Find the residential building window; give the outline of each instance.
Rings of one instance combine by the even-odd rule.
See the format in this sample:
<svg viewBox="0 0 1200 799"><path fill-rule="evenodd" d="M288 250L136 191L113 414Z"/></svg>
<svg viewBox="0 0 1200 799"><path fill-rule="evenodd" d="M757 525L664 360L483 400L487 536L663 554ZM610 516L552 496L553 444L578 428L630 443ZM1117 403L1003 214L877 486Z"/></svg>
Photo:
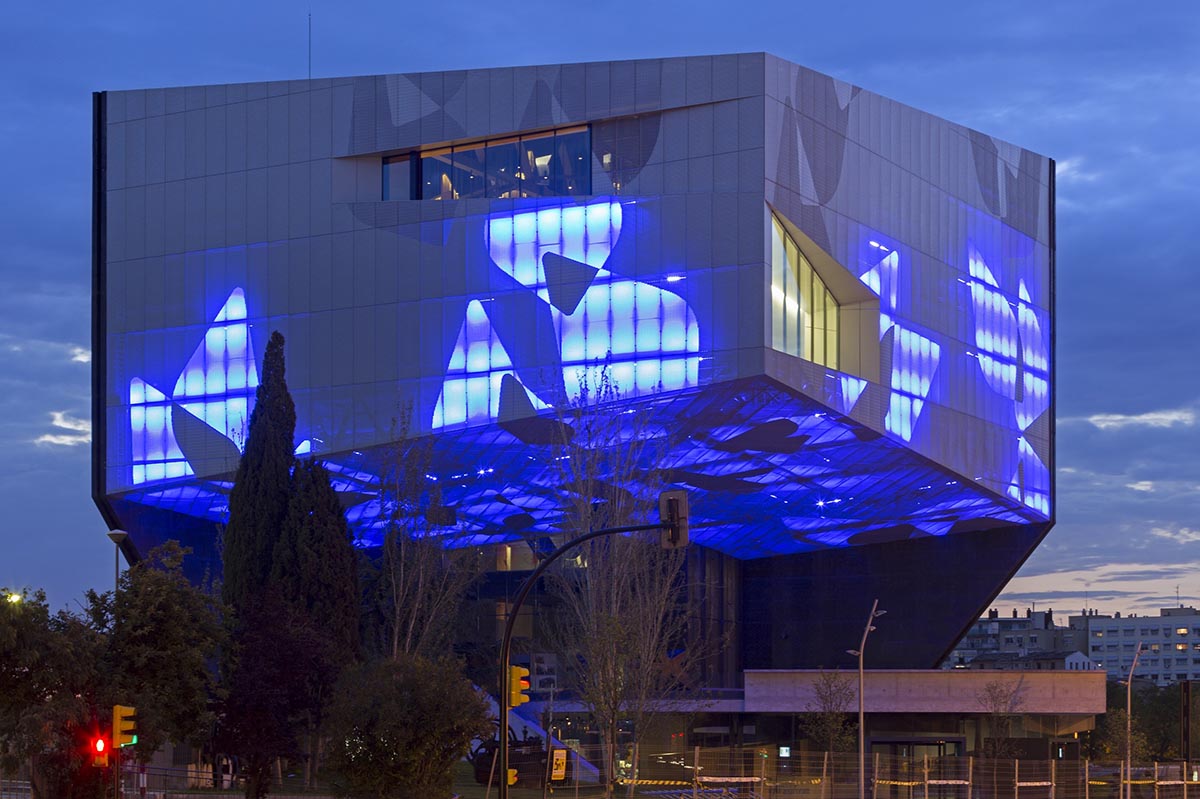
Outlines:
<svg viewBox="0 0 1200 799"><path fill-rule="evenodd" d="M1189 633L1189 628L1185 627L1178 627L1175 631L1177 636L1187 636Z"/></svg>
<svg viewBox="0 0 1200 799"><path fill-rule="evenodd" d="M772 311L772 348L835 369L839 363L838 326L839 307L834 297L786 229L780 219L772 214L771 285Z"/></svg>
<svg viewBox="0 0 1200 799"><path fill-rule="evenodd" d="M385 158L383 162L383 200L425 199L436 200L590 195L591 191L591 130L582 126L421 151Z"/></svg>

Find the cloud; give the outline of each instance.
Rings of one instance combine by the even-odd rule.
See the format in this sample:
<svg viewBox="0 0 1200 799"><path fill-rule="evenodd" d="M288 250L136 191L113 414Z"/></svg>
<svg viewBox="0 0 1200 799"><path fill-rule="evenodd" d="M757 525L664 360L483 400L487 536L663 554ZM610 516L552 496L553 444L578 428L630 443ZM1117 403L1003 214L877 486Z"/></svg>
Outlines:
<svg viewBox="0 0 1200 799"><path fill-rule="evenodd" d="M77 418L65 412L55 411L51 412L51 425L58 430L54 432L44 434L35 439L35 443L43 445L64 446L70 447L90 444L92 439L92 428L90 420Z"/></svg>
<svg viewBox="0 0 1200 799"><path fill-rule="evenodd" d="M1148 480L1141 480L1136 482L1126 484L1126 487L1141 492L1152 492L1155 490L1155 486L1153 482Z"/></svg>
<svg viewBox="0 0 1200 799"><path fill-rule="evenodd" d="M1100 173L1084 171L1082 167L1085 159L1080 157L1060 159L1055 162L1055 176L1057 181L1063 183L1080 182L1093 183L1100 178Z"/></svg>
<svg viewBox="0 0 1200 799"><path fill-rule="evenodd" d="M86 348L76 346L71 348L70 352L72 361L80 363L91 363L91 351Z"/></svg>
<svg viewBox="0 0 1200 799"><path fill-rule="evenodd" d="M1170 410L1154 411L1138 414L1096 414L1086 417L1086 421L1101 430L1114 430L1132 426L1145 426L1162 428L1171 427L1176 425L1193 426L1196 422L1195 412L1190 409L1182 408ZM1068 419L1063 421L1077 421Z"/></svg>
<svg viewBox="0 0 1200 799"><path fill-rule="evenodd" d="M1151 535L1171 541L1180 544L1194 543L1200 540L1200 530L1185 527L1169 528L1157 527L1151 529Z"/></svg>

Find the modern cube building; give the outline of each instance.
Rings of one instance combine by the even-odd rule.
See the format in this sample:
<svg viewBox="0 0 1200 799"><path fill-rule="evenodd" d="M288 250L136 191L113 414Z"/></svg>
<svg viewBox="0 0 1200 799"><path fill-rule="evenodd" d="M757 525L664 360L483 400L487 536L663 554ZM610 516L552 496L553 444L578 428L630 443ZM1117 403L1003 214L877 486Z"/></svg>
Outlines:
<svg viewBox="0 0 1200 799"><path fill-rule="evenodd" d="M548 540L562 541L563 495L552 460L557 412L603 373L622 395L598 413L650 420L663 445L618 487L645 499L665 483L690 491L693 545L688 566L708 578L704 616L734 633L719 680L735 685L744 670L848 665L873 599L890 613L871 638L870 667L933 667L1044 537L1054 520L1054 167L1052 160L777 58L758 53L97 93L95 97L94 345L94 497L109 525L128 530L127 557L177 537L212 564L268 336L277 329L287 337L287 378L298 409L297 449L328 464L362 545L378 544L384 522L381 482L401 414L435 443L434 480L457 517L446 544L496 547L498 569L529 570Z"/></svg>

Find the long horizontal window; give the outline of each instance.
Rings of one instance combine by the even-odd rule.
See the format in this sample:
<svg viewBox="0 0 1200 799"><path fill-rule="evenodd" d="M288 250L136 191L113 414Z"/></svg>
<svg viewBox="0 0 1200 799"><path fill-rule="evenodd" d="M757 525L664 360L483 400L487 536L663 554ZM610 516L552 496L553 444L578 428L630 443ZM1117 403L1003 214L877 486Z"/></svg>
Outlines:
<svg viewBox="0 0 1200 799"><path fill-rule="evenodd" d="M839 367L838 335L839 307L834 297L776 216L772 215L771 287L772 303L772 348L789 354L798 356L835 369Z"/></svg>
<svg viewBox="0 0 1200 799"><path fill-rule="evenodd" d="M434 200L590 195L591 191L591 154L590 131L586 126L504 138L386 158L383 164L383 200L417 199Z"/></svg>

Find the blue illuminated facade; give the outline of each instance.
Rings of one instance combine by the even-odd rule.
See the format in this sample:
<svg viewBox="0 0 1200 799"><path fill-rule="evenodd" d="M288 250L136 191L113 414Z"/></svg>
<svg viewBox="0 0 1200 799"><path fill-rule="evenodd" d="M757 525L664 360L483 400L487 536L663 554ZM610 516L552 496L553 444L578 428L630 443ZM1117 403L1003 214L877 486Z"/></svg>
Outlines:
<svg viewBox="0 0 1200 799"><path fill-rule="evenodd" d="M610 380L621 400L596 412L650 420L663 445L621 487L647 499L665 482L689 489L693 516L691 568L715 578L705 617L735 640L715 681L736 684L738 669L844 665L847 640L876 596L898 621L871 638L881 666L933 666L1047 533L1054 519L1053 328L1054 186L1051 160L762 53L104 93L96 94L94 489L107 522L130 532L129 556L168 537L181 538L212 565L268 336L275 329L286 336L288 381L297 407L297 454L318 457L329 467L361 545L377 545L384 525L383 485L400 415L435 442L434 480L456 516L445 545L496 547L516 573L559 538L564 503L544 426L587 385Z"/></svg>

